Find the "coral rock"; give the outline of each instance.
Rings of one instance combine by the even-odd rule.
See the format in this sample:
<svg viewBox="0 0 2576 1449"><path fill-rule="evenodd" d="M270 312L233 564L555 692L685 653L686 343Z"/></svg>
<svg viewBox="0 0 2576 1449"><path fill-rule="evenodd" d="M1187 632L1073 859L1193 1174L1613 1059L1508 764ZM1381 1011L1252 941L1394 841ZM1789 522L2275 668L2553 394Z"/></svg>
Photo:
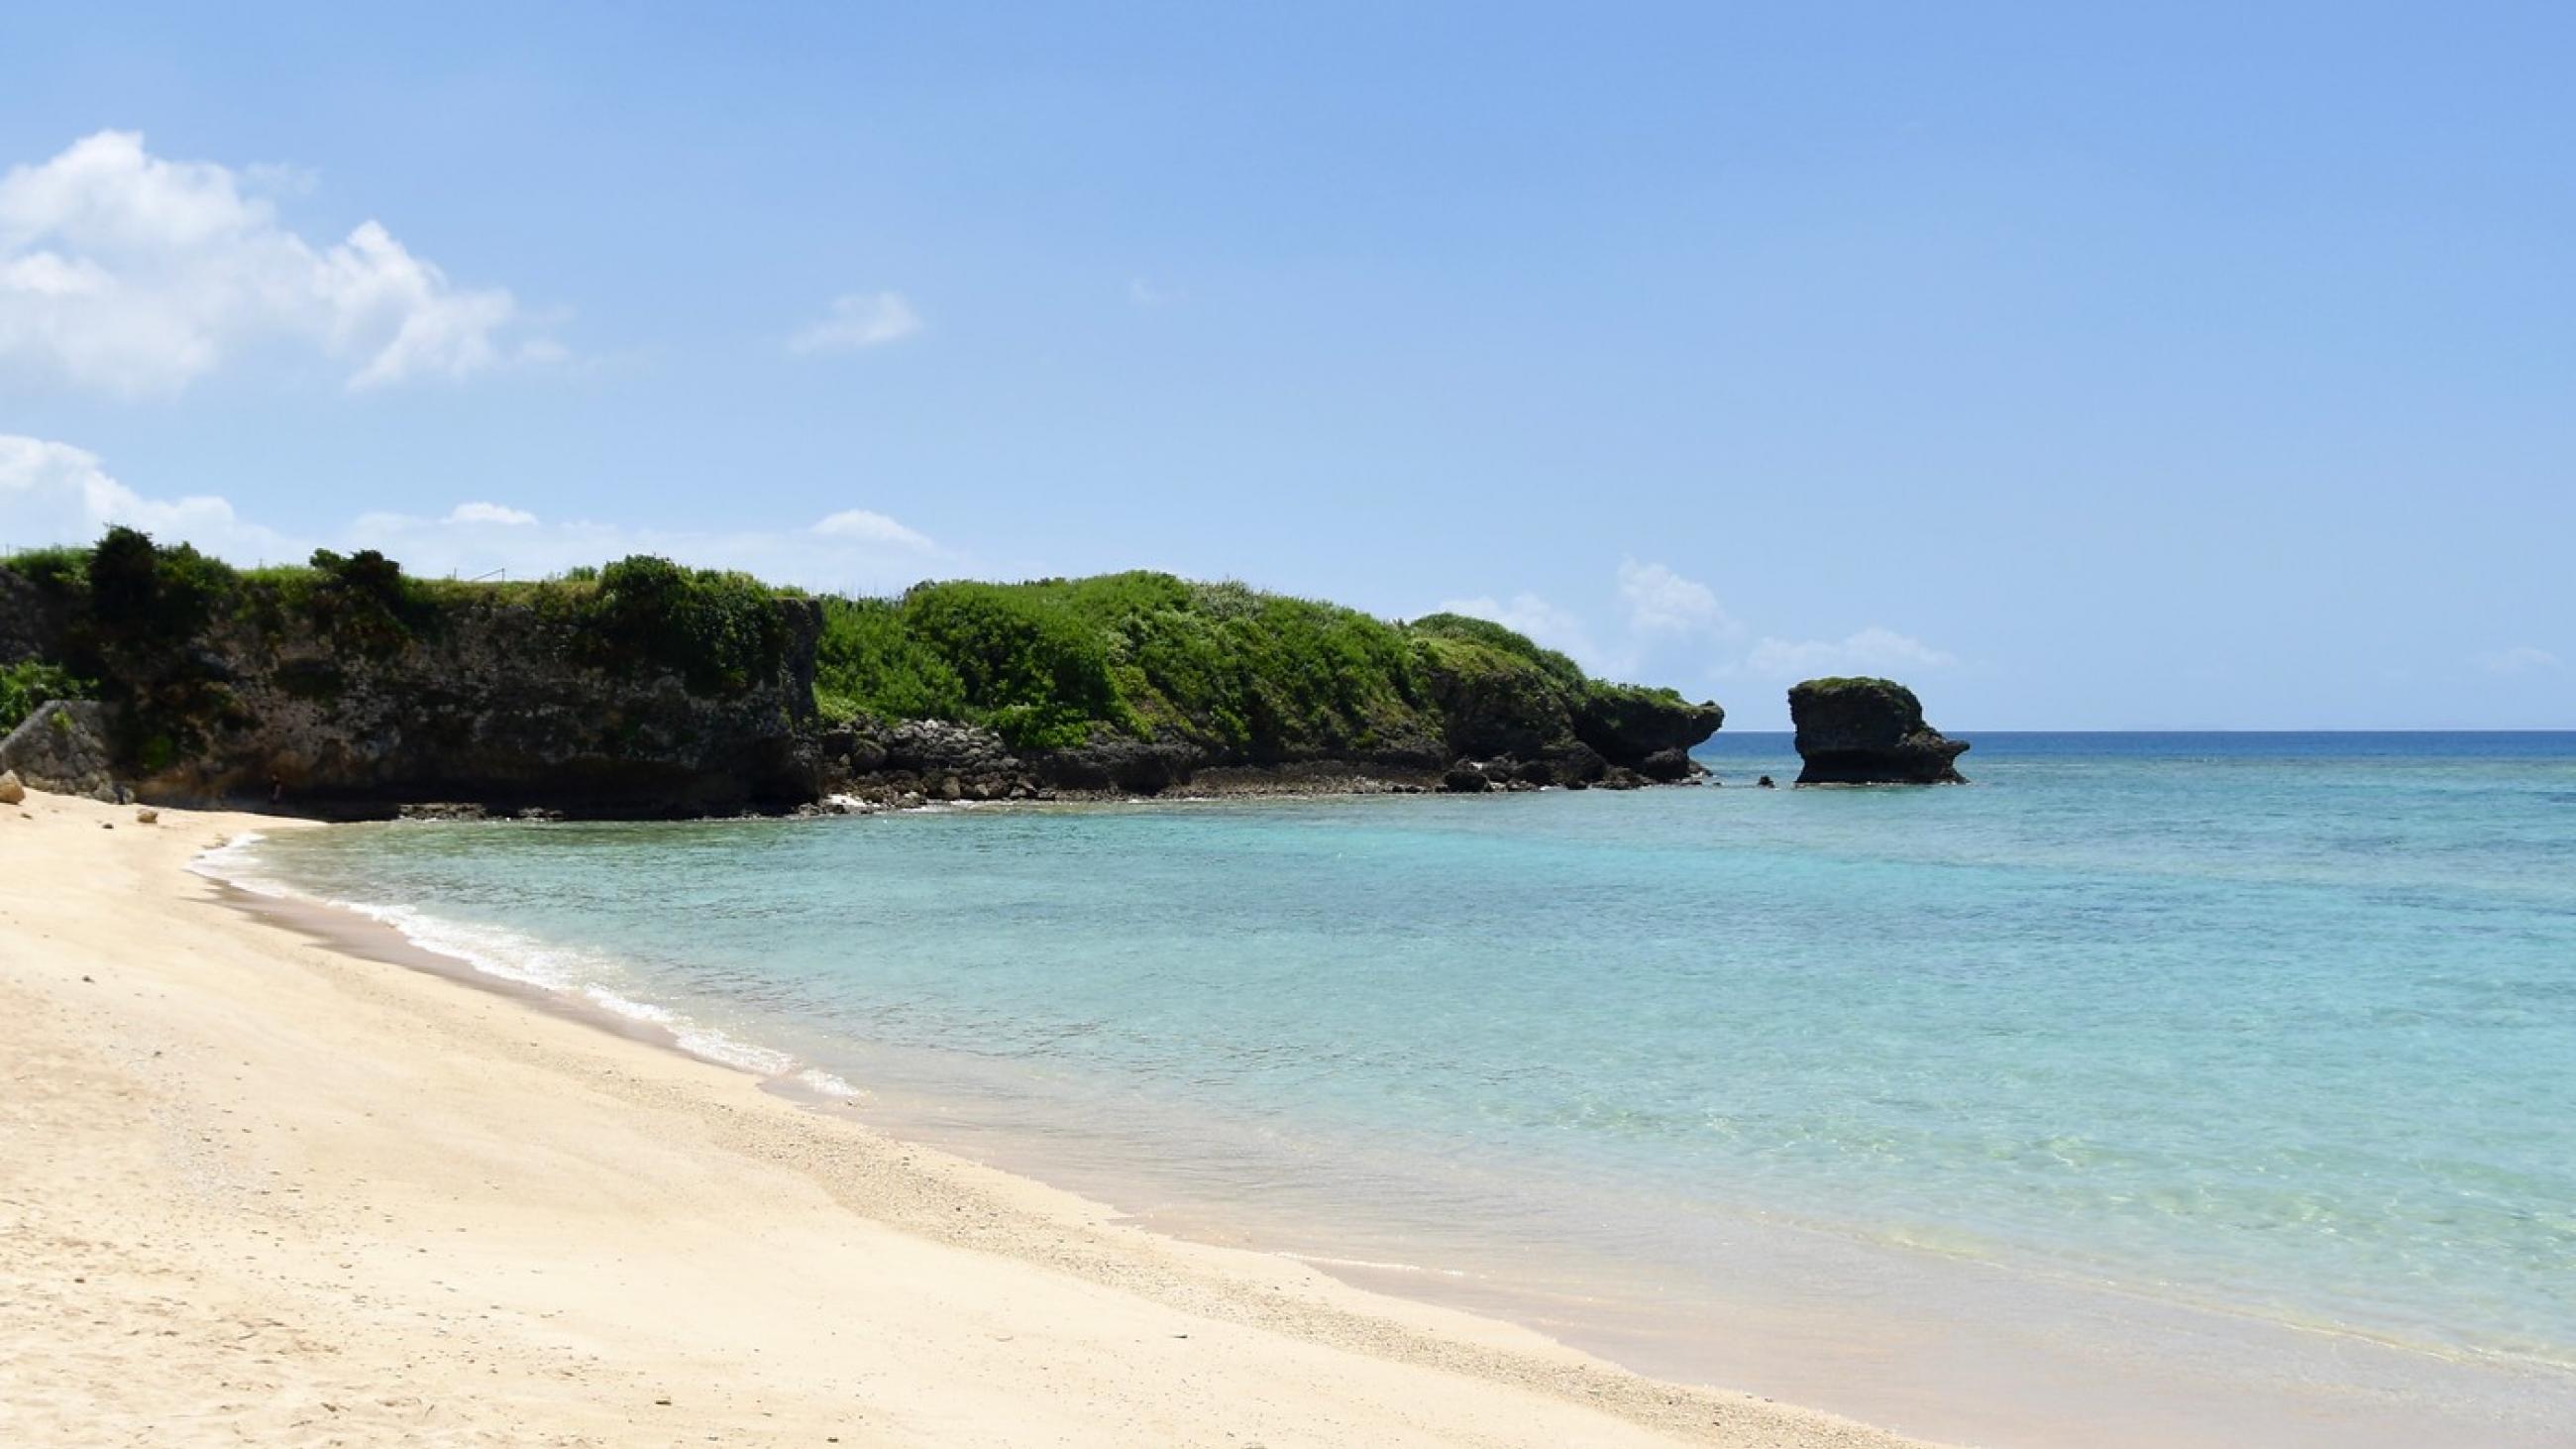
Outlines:
<svg viewBox="0 0 2576 1449"><path fill-rule="evenodd" d="M1891 680L1864 677L1808 680L1793 687L1788 695L1797 749L1804 763L1797 784L1965 783L1953 761L1970 746L1967 742L1948 739L1925 723L1920 703L1910 689Z"/></svg>

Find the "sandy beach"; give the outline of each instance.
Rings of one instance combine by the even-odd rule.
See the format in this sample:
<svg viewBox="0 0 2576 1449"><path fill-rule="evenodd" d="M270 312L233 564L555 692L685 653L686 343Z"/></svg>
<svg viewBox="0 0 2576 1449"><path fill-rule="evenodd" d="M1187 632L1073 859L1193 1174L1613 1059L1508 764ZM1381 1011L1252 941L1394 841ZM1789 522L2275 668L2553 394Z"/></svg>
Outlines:
<svg viewBox="0 0 2576 1449"><path fill-rule="evenodd" d="M1786 1405L1645 1380L1506 1324L1360 1291L1286 1259L1176 1241L1121 1224L1099 1205L874 1132L858 1110L787 1102L745 1076L500 993L350 950L235 906L189 860L241 831L298 828L290 822L169 810L147 825L132 810L38 793L0 817L0 1061L0 1441L16 1444L1485 1444L1878 1446L1912 1441Z"/></svg>

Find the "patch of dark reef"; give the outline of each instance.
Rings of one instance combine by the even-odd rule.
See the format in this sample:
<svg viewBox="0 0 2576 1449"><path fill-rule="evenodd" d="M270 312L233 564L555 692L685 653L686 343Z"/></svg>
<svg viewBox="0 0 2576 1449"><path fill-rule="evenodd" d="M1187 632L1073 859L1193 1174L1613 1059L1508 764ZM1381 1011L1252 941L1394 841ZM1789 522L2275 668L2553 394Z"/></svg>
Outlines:
<svg viewBox="0 0 2576 1449"><path fill-rule="evenodd" d="M541 582L468 583L411 578L382 554L317 552L309 566L246 571L119 527L90 549L46 549L0 561L0 704L29 713L52 699L95 701L81 717L116 783L153 802L258 805L341 819L432 812L634 818L792 812L832 798L996 800L1130 795L1623 787L1694 781L1704 773L1687 752L1720 728L1723 710L1665 691L1592 680L1570 660L1498 625L1449 614L1397 624L1328 604L1143 572L1015 584L928 582L892 599L821 598L643 556Z"/></svg>
<svg viewBox="0 0 2576 1449"><path fill-rule="evenodd" d="M1865 677L1811 679L1792 687L1788 696L1797 750L1804 764L1796 784L1966 783L1953 761L1971 747L1967 741L1948 739L1925 722L1919 700L1908 687L1887 679Z"/></svg>

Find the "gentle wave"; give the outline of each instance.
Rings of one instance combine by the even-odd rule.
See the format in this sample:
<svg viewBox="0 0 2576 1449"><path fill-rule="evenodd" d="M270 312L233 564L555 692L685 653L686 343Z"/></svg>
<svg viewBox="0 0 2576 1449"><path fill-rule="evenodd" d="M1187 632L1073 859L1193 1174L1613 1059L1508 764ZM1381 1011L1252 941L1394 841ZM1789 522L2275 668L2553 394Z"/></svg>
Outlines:
<svg viewBox="0 0 2576 1449"><path fill-rule="evenodd" d="M774 1080L788 1080L831 1098L856 1099L863 1094L843 1077L802 1063L791 1054L750 1042L667 1006L628 994L610 983L625 974L613 957L551 943L509 928L463 923L404 905L317 895L295 890L266 871L256 849L268 838L258 832L249 832L195 856L189 867L193 872L263 898L295 901L348 912L389 927L417 948L462 962L480 974L574 999L607 1013L660 1029L691 1056Z"/></svg>

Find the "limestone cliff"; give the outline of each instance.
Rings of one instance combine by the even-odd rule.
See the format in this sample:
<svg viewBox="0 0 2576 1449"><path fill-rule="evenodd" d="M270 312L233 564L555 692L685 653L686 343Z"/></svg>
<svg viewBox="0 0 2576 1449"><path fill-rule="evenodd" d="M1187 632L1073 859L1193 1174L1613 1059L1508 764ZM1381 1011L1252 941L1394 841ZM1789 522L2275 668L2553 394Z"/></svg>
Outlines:
<svg viewBox="0 0 2576 1449"><path fill-rule="evenodd" d="M312 567L244 572L120 528L91 550L49 550L0 567L0 646L49 666L49 677L93 682L114 780L147 799L265 801L321 815L387 815L416 804L634 817L793 809L834 793L994 799L1073 792L1150 793L1181 787L1272 789L1621 787L1696 778L1688 750L1719 728L1724 712L1662 691L1604 683L1507 629L1446 615L1397 625L1329 605L1143 573L1020 585L927 584L896 600L815 599L643 557L549 583L485 585L411 579L381 555L316 554Z"/></svg>

